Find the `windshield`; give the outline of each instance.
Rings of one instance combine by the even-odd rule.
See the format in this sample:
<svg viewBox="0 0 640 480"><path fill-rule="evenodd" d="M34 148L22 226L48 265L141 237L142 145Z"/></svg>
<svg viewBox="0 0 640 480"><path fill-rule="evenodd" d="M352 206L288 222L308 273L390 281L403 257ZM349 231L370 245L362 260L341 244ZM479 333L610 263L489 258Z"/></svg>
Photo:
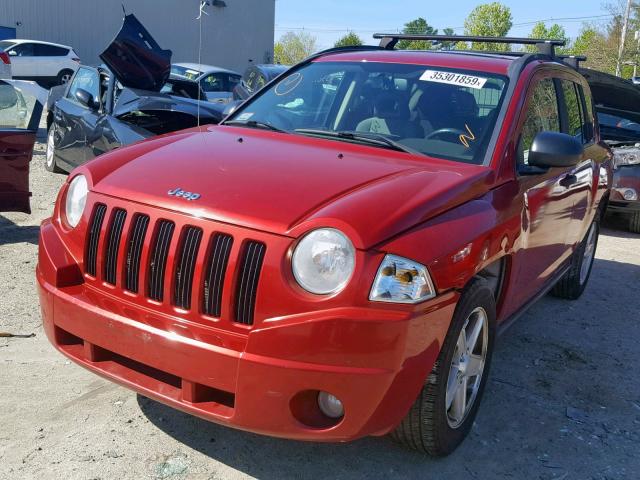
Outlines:
<svg viewBox="0 0 640 480"><path fill-rule="evenodd" d="M171 73L193 80L197 79L203 73L199 71L194 69L193 69L177 65L172 65L171 69Z"/></svg>
<svg viewBox="0 0 640 480"><path fill-rule="evenodd" d="M407 150L427 155L482 165L486 150L506 88L506 78L495 75L413 65L366 62L317 62L304 66L261 93L230 117L226 123L266 126L273 129L306 135L323 136L351 142L376 138L380 147L388 148L391 143Z"/></svg>

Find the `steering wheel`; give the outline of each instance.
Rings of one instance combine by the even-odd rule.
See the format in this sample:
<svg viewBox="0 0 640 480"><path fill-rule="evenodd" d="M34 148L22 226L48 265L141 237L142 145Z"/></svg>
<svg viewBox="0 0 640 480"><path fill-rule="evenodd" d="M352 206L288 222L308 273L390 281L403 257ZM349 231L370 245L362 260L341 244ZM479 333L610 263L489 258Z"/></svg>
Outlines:
<svg viewBox="0 0 640 480"><path fill-rule="evenodd" d="M442 128L429 133L424 139L427 140L438 137L443 136L455 137L455 140L458 141L460 135L468 135L468 132L455 128Z"/></svg>

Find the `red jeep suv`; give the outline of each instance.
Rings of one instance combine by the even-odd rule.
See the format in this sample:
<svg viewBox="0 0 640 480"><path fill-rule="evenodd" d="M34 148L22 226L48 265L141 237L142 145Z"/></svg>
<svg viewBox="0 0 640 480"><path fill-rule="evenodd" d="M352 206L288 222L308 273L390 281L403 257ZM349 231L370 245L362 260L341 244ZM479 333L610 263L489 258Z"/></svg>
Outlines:
<svg viewBox="0 0 640 480"><path fill-rule="evenodd" d="M73 171L61 191L52 218L42 223L37 272L45 330L52 344L66 356L97 374L178 409L220 424L273 436L316 441L342 441L391 433L401 444L434 455L448 454L463 440L473 423L486 382L496 335L546 292L570 299L579 298L589 278L611 179L610 152L600 139L588 84L566 60L553 54L557 41L455 37L456 41L537 43L542 54L394 50L400 36L386 36L380 46L336 49L313 56L272 81L222 123L165 135L105 154ZM438 41L448 37L408 37Z"/></svg>

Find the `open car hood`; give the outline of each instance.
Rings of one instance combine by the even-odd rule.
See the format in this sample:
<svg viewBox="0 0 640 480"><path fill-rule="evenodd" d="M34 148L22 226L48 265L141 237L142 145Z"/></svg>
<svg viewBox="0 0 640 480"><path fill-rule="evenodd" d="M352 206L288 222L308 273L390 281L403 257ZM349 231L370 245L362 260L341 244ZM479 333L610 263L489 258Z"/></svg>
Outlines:
<svg viewBox="0 0 640 480"><path fill-rule="evenodd" d="M163 50L134 15L125 15L121 30L100 57L124 87L159 92L169 77L170 73L172 52L168 50Z"/></svg>
<svg viewBox="0 0 640 480"><path fill-rule="evenodd" d="M620 78L606 73L588 69L581 69L580 73L585 77L589 84L596 107L602 107L608 109L625 111L640 112L640 88L629 81Z"/></svg>

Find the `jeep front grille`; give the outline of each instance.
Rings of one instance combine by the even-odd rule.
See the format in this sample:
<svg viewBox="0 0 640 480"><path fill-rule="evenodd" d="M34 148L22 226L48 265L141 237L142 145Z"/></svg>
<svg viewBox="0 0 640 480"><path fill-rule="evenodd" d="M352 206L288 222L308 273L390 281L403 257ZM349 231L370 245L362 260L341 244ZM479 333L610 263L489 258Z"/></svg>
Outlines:
<svg viewBox="0 0 640 480"><path fill-rule="evenodd" d="M203 303L203 310L206 315L218 318L221 317L223 284L226 272L230 254L233 243L233 239L230 235L220 234L216 234L211 238L210 253L205 268L205 273Z"/></svg>
<svg viewBox="0 0 640 480"><path fill-rule="evenodd" d="M112 214L112 218L107 237L107 245L104 258L104 280L108 283L114 285L116 284L117 267L117 261L122 233L127 214L123 209L115 209Z"/></svg>
<svg viewBox="0 0 640 480"><path fill-rule="evenodd" d="M264 244L257 242L250 241L245 244L240 263L240 273L237 285L236 312L235 318L237 322L248 325L253 324L253 314L255 305L257 286L266 248Z"/></svg>
<svg viewBox="0 0 640 480"><path fill-rule="evenodd" d="M96 277L97 269L98 246L99 244L100 233L107 209L106 205L102 204L97 204L94 209L90 222L86 245L85 256L85 272L89 275Z"/></svg>
<svg viewBox="0 0 640 480"><path fill-rule="evenodd" d="M139 293L139 281L140 265L144 239L145 239L149 223L149 218L147 215L137 214L134 219L127 246L127 252L125 268L125 289L134 293Z"/></svg>
<svg viewBox="0 0 640 480"><path fill-rule="evenodd" d="M162 302L164 297L164 288L165 272L170 245L175 227L175 223L161 219L156 226L156 232L155 241L151 250L148 280L148 297L155 301Z"/></svg>
<svg viewBox="0 0 640 480"><path fill-rule="evenodd" d="M195 271L196 258L198 254L203 233L201 229L189 226L184 229L182 233L182 239L176 264L174 284L174 305L186 310L190 310L191 304L193 278Z"/></svg>
<svg viewBox="0 0 640 480"><path fill-rule="evenodd" d="M109 208L101 203L96 203L93 208L85 245L85 273L89 276L88 281L100 288L121 290L134 301L138 301L149 308L170 313L174 308L181 309L187 317L207 321L214 321L225 316L225 320L238 325L253 326L260 276L267 248L265 243L248 238L239 238L211 227L206 220L182 217L174 221L159 217L147 209L149 214L133 211L129 208ZM104 224L107 217L110 221L105 229Z"/></svg>

